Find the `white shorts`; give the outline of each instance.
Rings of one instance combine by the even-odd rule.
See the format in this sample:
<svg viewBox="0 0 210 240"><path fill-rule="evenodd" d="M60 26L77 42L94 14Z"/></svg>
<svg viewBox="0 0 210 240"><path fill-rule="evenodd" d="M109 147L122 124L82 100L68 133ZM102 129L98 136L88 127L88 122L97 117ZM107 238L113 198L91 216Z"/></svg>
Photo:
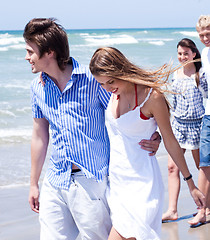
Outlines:
<svg viewBox="0 0 210 240"><path fill-rule="evenodd" d="M77 239L88 240L107 240L111 227L111 220L109 214L109 210L105 195L107 184L107 177L102 182L98 182L93 179L88 179L80 172L72 174L70 188L69 190L57 189L50 184L46 178L44 180L40 196L40 212L39 216L41 227L40 240L73 240Z"/></svg>

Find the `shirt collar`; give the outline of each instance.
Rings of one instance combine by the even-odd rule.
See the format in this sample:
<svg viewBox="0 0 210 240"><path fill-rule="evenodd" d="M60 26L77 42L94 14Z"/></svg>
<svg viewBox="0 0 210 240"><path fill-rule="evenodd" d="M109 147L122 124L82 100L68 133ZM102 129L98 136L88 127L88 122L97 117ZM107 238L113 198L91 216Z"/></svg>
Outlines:
<svg viewBox="0 0 210 240"><path fill-rule="evenodd" d="M72 70L72 74L71 78L73 81L74 82L76 78L73 77L73 75L78 75L87 73L86 72L85 67L81 66L73 57L70 57L69 62L68 64L72 64L73 68ZM47 81L52 81L48 74L47 74L44 72L42 72L41 75L44 82L46 84Z"/></svg>
<svg viewBox="0 0 210 240"><path fill-rule="evenodd" d="M81 66L73 57L71 57L71 61L73 66L72 75L83 74L87 73L86 72L85 67Z"/></svg>

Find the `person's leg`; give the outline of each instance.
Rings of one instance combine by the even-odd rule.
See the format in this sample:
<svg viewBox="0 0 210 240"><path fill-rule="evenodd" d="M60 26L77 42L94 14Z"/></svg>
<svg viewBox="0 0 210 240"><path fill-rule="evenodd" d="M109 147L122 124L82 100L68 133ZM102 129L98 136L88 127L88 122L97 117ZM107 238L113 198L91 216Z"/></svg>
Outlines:
<svg viewBox="0 0 210 240"><path fill-rule="evenodd" d="M112 226L111 232L110 230L110 234L108 240L136 240L136 238L126 238L122 237Z"/></svg>
<svg viewBox="0 0 210 240"><path fill-rule="evenodd" d="M72 181L74 182L76 187L74 201L68 200L68 196L66 201L72 214L76 224L79 230L81 239L90 240L96 239L99 240L107 240L111 229L111 221L109 213L109 208L107 203L105 194L107 187L107 178L104 179L103 182L98 182L93 179L88 179L80 172L76 173L72 176Z"/></svg>
<svg viewBox="0 0 210 240"><path fill-rule="evenodd" d="M177 205L178 203L178 198L180 190L180 176L178 167L176 165L170 156L168 156L168 185L169 201L168 210L164 213L162 217L162 221L169 220L176 220L178 217ZM183 150L184 152L186 151L184 150Z"/></svg>
<svg viewBox="0 0 210 240"><path fill-rule="evenodd" d="M203 124L201 132L201 137L200 146L202 149L202 151L200 151L200 156L201 160L200 167L202 167L203 172L206 178L206 181L208 181L208 183L206 183L206 212L208 216L210 213L210 115L205 115L203 119Z"/></svg>
<svg viewBox="0 0 210 240"><path fill-rule="evenodd" d="M210 197L209 189L210 181L210 117L209 115L205 115L203 119L203 124L201 132L200 147L200 166L198 182L198 187L204 194L206 198L206 202L207 210L206 208L200 209L195 217L190 221L188 222L192 225L195 225L206 221L206 211L208 212L209 211Z"/></svg>
<svg viewBox="0 0 210 240"><path fill-rule="evenodd" d="M71 214L64 200L62 195L62 191L51 186L51 184L45 179L43 183L41 192L40 201L40 211L39 216L41 229L40 234L40 240L55 240L62 239L75 240L77 237L79 232L77 227Z"/></svg>
<svg viewBox="0 0 210 240"><path fill-rule="evenodd" d="M197 169L199 169L200 157L199 153L199 149L196 149L191 151L192 153L193 158L195 162Z"/></svg>
<svg viewBox="0 0 210 240"><path fill-rule="evenodd" d="M205 195L206 201L206 215L209 215L210 213L210 178L209 180L210 176L210 166L208 167L204 167L200 169L200 173L199 178L198 186L201 191Z"/></svg>
<svg viewBox="0 0 210 240"><path fill-rule="evenodd" d="M206 216L210 215L210 181L208 181L208 190L206 192L206 197L205 195L206 199Z"/></svg>
<svg viewBox="0 0 210 240"><path fill-rule="evenodd" d="M209 215L210 199L210 191L209 193L210 185L210 179L208 179L210 175L210 167L201 167L199 172L198 185L199 190L205 195L206 201L206 207L208 208L199 209L198 212L194 218L190 221L188 222L192 225L197 225L198 223L202 223L206 221L206 213L207 211Z"/></svg>

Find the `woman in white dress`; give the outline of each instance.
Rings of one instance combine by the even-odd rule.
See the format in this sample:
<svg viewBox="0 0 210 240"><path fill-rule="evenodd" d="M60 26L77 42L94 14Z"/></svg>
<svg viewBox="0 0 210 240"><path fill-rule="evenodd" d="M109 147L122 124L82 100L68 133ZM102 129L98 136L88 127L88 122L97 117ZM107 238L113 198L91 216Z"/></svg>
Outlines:
<svg viewBox="0 0 210 240"><path fill-rule="evenodd" d="M187 182L191 194L199 208L203 207L205 203L203 194L195 187L193 180L185 161L183 153L171 129L169 117L169 107L160 87L165 86L165 82L169 73L164 66L157 71L150 72L142 69L129 62L125 56L118 50L114 48L107 47L98 49L94 54L90 63L90 70L98 82L108 91L113 92L107 109L106 124L110 139L110 147L111 147L109 172L110 180L109 186L107 192L107 197L111 212L111 217L113 226L108 240L134 239L141 240L158 239L160 238L163 197L164 192L161 174L156 158L138 146L139 138L150 139L151 135L156 131L158 125L163 138L166 149L176 163Z"/></svg>

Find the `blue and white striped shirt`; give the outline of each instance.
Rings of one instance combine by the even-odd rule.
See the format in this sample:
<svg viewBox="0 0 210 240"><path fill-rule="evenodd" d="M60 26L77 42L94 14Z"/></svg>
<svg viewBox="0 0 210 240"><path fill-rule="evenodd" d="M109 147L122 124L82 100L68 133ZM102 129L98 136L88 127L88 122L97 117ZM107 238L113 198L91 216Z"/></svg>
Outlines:
<svg viewBox="0 0 210 240"><path fill-rule="evenodd" d="M105 124L105 111L111 95L105 91L97 82L93 77L88 69L82 66L72 58L73 69L71 77L62 93L55 83L51 80L47 74L43 73L42 76L46 86L42 86L37 78L32 83L32 110L34 118L45 118L48 120L52 134L52 150L49 167L46 174L49 181L53 186L64 189L68 189L70 185L72 163L76 164L83 172L87 178L94 178L100 181L108 172L108 168L110 149L108 136Z"/></svg>

